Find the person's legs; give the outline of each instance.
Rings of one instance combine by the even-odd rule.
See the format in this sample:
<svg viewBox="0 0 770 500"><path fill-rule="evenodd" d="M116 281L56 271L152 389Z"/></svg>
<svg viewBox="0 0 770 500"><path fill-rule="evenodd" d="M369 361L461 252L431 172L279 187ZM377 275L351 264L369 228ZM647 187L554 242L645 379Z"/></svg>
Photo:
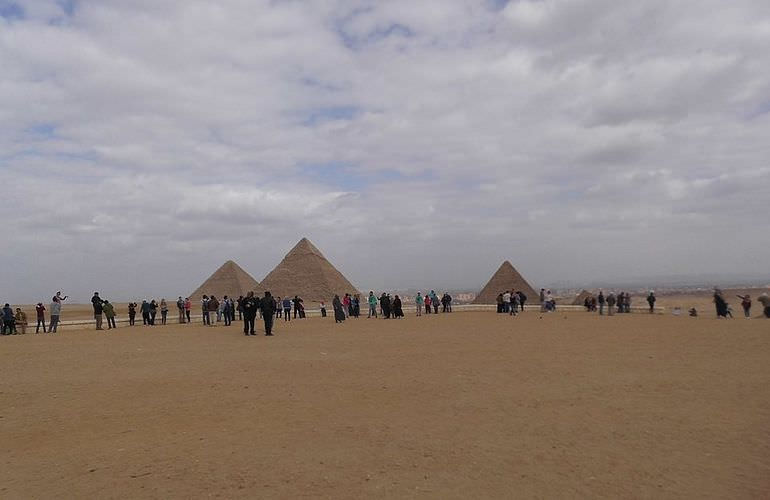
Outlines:
<svg viewBox="0 0 770 500"><path fill-rule="evenodd" d="M101 314L93 316L95 317L96 326L96 330L102 330L102 323L103 319Z"/></svg>
<svg viewBox="0 0 770 500"><path fill-rule="evenodd" d="M52 315L50 319L50 321L49 332L54 333L56 334L59 321L59 316L57 315Z"/></svg>
<svg viewBox="0 0 770 500"><path fill-rule="evenodd" d="M265 315L263 318L264 321L265 331L266 336L271 336L272 334L273 319L274 319L272 315Z"/></svg>

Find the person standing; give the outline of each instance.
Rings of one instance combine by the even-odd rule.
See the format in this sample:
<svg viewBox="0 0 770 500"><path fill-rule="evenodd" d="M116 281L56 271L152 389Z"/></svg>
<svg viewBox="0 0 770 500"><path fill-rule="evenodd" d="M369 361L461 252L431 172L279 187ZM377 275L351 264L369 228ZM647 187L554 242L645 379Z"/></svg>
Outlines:
<svg viewBox="0 0 770 500"><path fill-rule="evenodd" d="M325 318L326 316L327 318L327 312L325 304L326 303L322 300L319 304L320 307L321 317Z"/></svg>
<svg viewBox="0 0 770 500"><path fill-rule="evenodd" d="M207 295L203 294L201 301L202 319L204 325L210 325L210 319L208 303L209 299Z"/></svg>
<svg viewBox="0 0 770 500"><path fill-rule="evenodd" d="M51 308L51 315L49 329L49 333L56 333L60 317L61 309L62 302L68 298L68 296L61 297L61 291L57 291L52 299Z"/></svg>
<svg viewBox="0 0 770 500"><path fill-rule="evenodd" d="M616 304L616 296L611 291L608 295L606 300L608 308L608 315L613 317L614 313L614 308Z"/></svg>
<svg viewBox="0 0 770 500"><path fill-rule="evenodd" d="M421 292L418 292L416 298L415 296L416 312L416 316L422 316L422 309L424 304L424 300L421 294Z"/></svg>
<svg viewBox="0 0 770 500"><path fill-rule="evenodd" d="M20 326L22 335L26 334L27 316L25 312L20 309L22 308L16 308L16 313L14 319L16 327Z"/></svg>
<svg viewBox="0 0 770 500"><path fill-rule="evenodd" d="M724 298L720 289L715 288L713 298L715 304L717 316L719 318L726 318L729 313L729 306Z"/></svg>
<svg viewBox="0 0 770 500"><path fill-rule="evenodd" d="M503 293L502 297L503 305L503 313L508 313L510 312L511 302L511 292L507 290Z"/></svg>
<svg viewBox="0 0 770 500"><path fill-rule="evenodd" d="M269 291L266 291L260 302L265 329L265 336L273 336L272 332L275 309L277 309L276 304Z"/></svg>
<svg viewBox="0 0 770 500"><path fill-rule="evenodd" d="M209 321L208 326L215 326L219 319L219 302L213 294L209 299L207 304L209 313ZM216 321L212 321L215 317Z"/></svg>
<svg viewBox="0 0 770 500"><path fill-rule="evenodd" d="M231 314L231 304L229 299L226 294L223 298L223 313L225 326L230 326L232 317Z"/></svg>
<svg viewBox="0 0 770 500"><path fill-rule="evenodd" d="M238 297L236 304L236 310L238 314L238 320L242 320L243 304L244 297L242 295Z"/></svg>
<svg viewBox="0 0 770 500"><path fill-rule="evenodd" d="M524 310L525 304L527 300L527 296L521 291L518 291L517 293L519 297L520 310L523 312ZM450 297L450 301L451 303L451 299Z"/></svg>
<svg viewBox="0 0 770 500"><path fill-rule="evenodd" d="M150 318L150 325L153 326L155 325L155 320L157 313L158 305L157 303L153 298L150 302L149 306Z"/></svg>
<svg viewBox="0 0 770 500"><path fill-rule="evenodd" d="M343 309L344 307L343 303L340 300L339 295L335 295L332 302L333 306L334 313L335 319L335 323L340 323L345 321L346 317Z"/></svg>
<svg viewBox="0 0 770 500"><path fill-rule="evenodd" d="M288 296L283 299L283 304L282 304L284 315L284 321L291 321L291 308L292 302L291 300Z"/></svg>
<svg viewBox="0 0 770 500"><path fill-rule="evenodd" d="M382 311L382 315L384 319L390 319L391 315L391 301L389 296L384 291L380 298L380 304Z"/></svg>
<svg viewBox="0 0 770 500"><path fill-rule="evenodd" d="M99 292L95 292L91 300L92 305L94 313L94 317L96 322L96 330L103 330L102 326L103 316L103 310L102 306L103 302L99 296Z"/></svg>
<svg viewBox="0 0 770 500"><path fill-rule="evenodd" d="M649 313L652 314L654 313L654 308L656 300L656 298L653 290L650 290L648 296L647 295L647 300L649 307Z"/></svg>
<svg viewBox="0 0 770 500"><path fill-rule="evenodd" d="M519 298L518 294L512 292L511 297L510 310L509 315L516 316L518 311L519 305Z"/></svg>
<svg viewBox="0 0 770 500"><path fill-rule="evenodd" d="M115 313L113 305L109 301L105 300L103 303L103 309L104 315L107 320L108 325L108 329L116 328L115 319Z"/></svg>
<svg viewBox="0 0 770 500"><path fill-rule="evenodd" d="M540 297L541 311L541 312L545 312L546 305L545 300L545 289L541 287L539 299Z"/></svg>
<svg viewBox="0 0 770 500"><path fill-rule="evenodd" d="M377 297L375 296L373 291L370 291L368 298L369 313L368 318L373 318L371 317L377 318Z"/></svg>
<svg viewBox="0 0 770 500"><path fill-rule="evenodd" d="M281 318L282 310L283 310L282 303L283 303L282 299L279 295L278 297L274 299L277 305L275 309L275 315L276 320ZM264 316L264 312L263 310L263 314Z"/></svg>
<svg viewBox="0 0 770 500"><path fill-rule="evenodd" d="M144 299L140 307L140 311L142 315L143 325L148 326L151 324L150 319L150 304Z"/></svg>
<svg viewBox="0 0 770 500"><path fill-rule="evenodd" d="M429 293L426 293L426 294L423 299L424 303L425 309L426 314L431 314L431 297Z"/></svg>
<svg viewBox="0 0 770 500"><path fill-rule="evenodd" d="M2 335L9 335L16 334L15 321L15 317L14 312L9 303L5 303L5 304L2 310L3 323L2 328Z"/></svg>
<svg viewBox="0 0 770 500"><path fill-rule="evenodd" d="M400 299L399 295L395 295L392 302L393 318L396 319L403 318L404 316L401 299Z"/></svg>
<svg viewBox="0 0 770 500"><path fill-rule="evenodd" d="M600 316L604 314L604 309L606 300L602 290L600 290L598 296L599 312Z"/></svg>
<svg viewBox="0 0 770 500"><path fill-rule="evenodd" d="M163 297L160 302L160 308L162 319L162 325L167 325L168 306L166 301Z"/></svg>
<svg viewBox="0 0 770 500"><path fill-rule="evenodd" d="M191 301L188 296L188 298L185 298L184 307L186 320L188 324L191 323L191 305L192 307Z"/></svg>
<svg viewBox="0 0 770 500"><path fill-rule="evenodd" d="M751 317L750 313L752 304L751 298L749 294L744 295L746 296L737 295L738 298L741 299L741 305L743 309L745 318L749 318Z"/></svg>
<svg viewBox="0 0 770 500"><path fill-rule="evenodd" d="M431 294L431 303L434 310L434 314L438 314L439 306L439 299L436 294L436 293L432 291Z"/></svg>
<svg viewBox="0 0 770 500"><path fill-rule="evenodd" d="M342 300L343 311L346 319L349 317L351 311L350 310L351 301L348 293L345 293L345 294Z"/></svg>
<svg viewBox="0 0 770 500"><path fill-rule="evenodd" d="M298 317L302 318L302 303L303 303L302 299L297 296L296 294L292 301L294 309L294 319L297 319Z"/></svg>
<svg viewBox="0 0 770 500"><path fill-rule="evenodd" d="M244 335L249 336L256 336L255 331L255 321L259 304L258 304L253 291L249 291L245 299L241 297L240 304L244 325ZM272 314L270 314L271 318Z"/></svg>
<svg viewBox="0 0 770 500"><path fill-rule="evenodd" d="M184 307L185 302L180 295L176 303L178 311L178 323L181 324L185 323L185 312Z"/></svg>
<svg viewBox="0 0 770 500"><path fill-rule="evenodd" d="M38 334L42 324L43 332L46 333L45 313L46 309L44 305L40 301L36 307L36 315L37 319L36 334Z"/></svg>
<svg viewBox="0 0 770 500"><path fill-rule="evenodd" d="M129 302L128 306L129 326L134 326L135 324L135 320L137 304L134 302Z"/></svg>

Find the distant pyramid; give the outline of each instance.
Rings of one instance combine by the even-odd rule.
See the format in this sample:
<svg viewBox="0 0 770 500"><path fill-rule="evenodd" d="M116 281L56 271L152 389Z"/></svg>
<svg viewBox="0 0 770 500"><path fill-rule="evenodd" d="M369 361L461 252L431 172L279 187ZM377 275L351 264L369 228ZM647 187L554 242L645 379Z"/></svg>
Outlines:
<svg viewBox="0 0 770 500"><path fill-rule="evenodd" d="M507 259L495 273L486 285L476 297L473 302L475 304L495 304L498 295L505 292L507 290L523 292L527 297L527 303L532 304L539 303L539 295L519 273Z"/></svg>
<svg viewBox="0 0 770 500"><path fill-rule="evenodd" d="M583 289L575 298L573 302L572 301L572 305L578 305L583 306L585 303L585 299L593 297L593 294L587 290Z"/></svg>
<svg viewBox="0 0 770 500"><path fill-rule="evenodd" d="M311 307L311 302L325 301L329 307L335 294L342 296L346 293L360 293L324 256L307 238L302 238L288 253L280 263L265 277L260 285L261 289L269 291L274 297L278 296L282 297L298 295L305 301L306 307Z"/></svg>
<svg viewBox="0 0 770 500"><path fill-rule="evenodd" d="M259 283L250 275L234 262L232 260L228 260L219 268L201 285L189 296L193 303L199 302L204 294L209 296L213 295L220 299L225 295L236 298L242 295L244 296L250 291L259 291Z"/></svg>

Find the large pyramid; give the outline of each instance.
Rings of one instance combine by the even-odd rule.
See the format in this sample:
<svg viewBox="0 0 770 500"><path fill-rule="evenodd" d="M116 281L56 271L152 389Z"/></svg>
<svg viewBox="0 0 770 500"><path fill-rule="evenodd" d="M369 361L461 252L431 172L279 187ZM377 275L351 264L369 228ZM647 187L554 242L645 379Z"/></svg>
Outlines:
<svg viewBox="0 0 770 500"><path fill-rule="evenodd" d="M236 298L241 295L245 296L249 291L253 291L257 292L260 288L258 282L232 260L228 260L220 267L201 285L189 296L194 305L199 302L204 294L209 296L213 295L220 299L225 295Z"/></svg>
<svg viewBox="0 0 770 500"><path fill-rule="evenodd" d="M476 297L473 302L475 304L495 304L498 295L508 290L517 291L522 291L527 297L527 303L531 304L539 302L539 293L534 290L531 286L519 273L507 259L495 273L486 285Z"/></svg>
<svg viewBox="0 0 770 500"><path fill-rule="evenodd" d="M288 253L280 263L262 281L261 288L271 292L274 297L278 296L282 297L298 295L304 300L306 307L310 308L312 302L325 301L329 308L335 294L342 296L346 293L360 293L323 255L307 238L302 238Z"/></svg>

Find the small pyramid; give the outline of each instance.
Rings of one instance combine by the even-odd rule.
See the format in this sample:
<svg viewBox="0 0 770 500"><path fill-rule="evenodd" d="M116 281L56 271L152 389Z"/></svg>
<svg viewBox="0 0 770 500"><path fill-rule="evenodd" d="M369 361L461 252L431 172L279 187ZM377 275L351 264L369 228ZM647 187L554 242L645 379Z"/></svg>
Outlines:
<svg viewBox="0 0 770 500"><path fill-rule="evenodd" d="M312 244L307 238L302 238L288 253L280 263L265 277L260 285L261 289L269 291L275 297L284 297L297 295L303 299L306 307L311 307L310 303L323 300L330 305L335 294L342 296L346 293L356 294L360 293L355 286L326 259L319 249Z"/></svg>
<svg viewBox="0 0 770 500"><path fill-rule="evenodd" d="M209 296L213 295L220 299L225 295L236 298L242 295L244 296L250 291L258 291L260 285L256 280L233 261L229 259L221 266L201 285L189 296L193 304L199 302L204 294Z"/></svg>
<svg viewBox="0 0 770 500"><path fill-rule="evenodd" d="M508 260L505 260L486 285L476 297L473 302L475 304L495 304L498 295L508 290L515 291L521 291L526 295L528 304L538 303L539 299L539 295L533 288L521 275L513 266Z"/></svg>
<svg viewBox="0 0 770 500"><path fill-rule="evenodd" d="M575 297L575 298L572 303L572 305L578 305L583 306L585 303L585 299L588 298L593 297L592 293L584 289Z"/></svg>

